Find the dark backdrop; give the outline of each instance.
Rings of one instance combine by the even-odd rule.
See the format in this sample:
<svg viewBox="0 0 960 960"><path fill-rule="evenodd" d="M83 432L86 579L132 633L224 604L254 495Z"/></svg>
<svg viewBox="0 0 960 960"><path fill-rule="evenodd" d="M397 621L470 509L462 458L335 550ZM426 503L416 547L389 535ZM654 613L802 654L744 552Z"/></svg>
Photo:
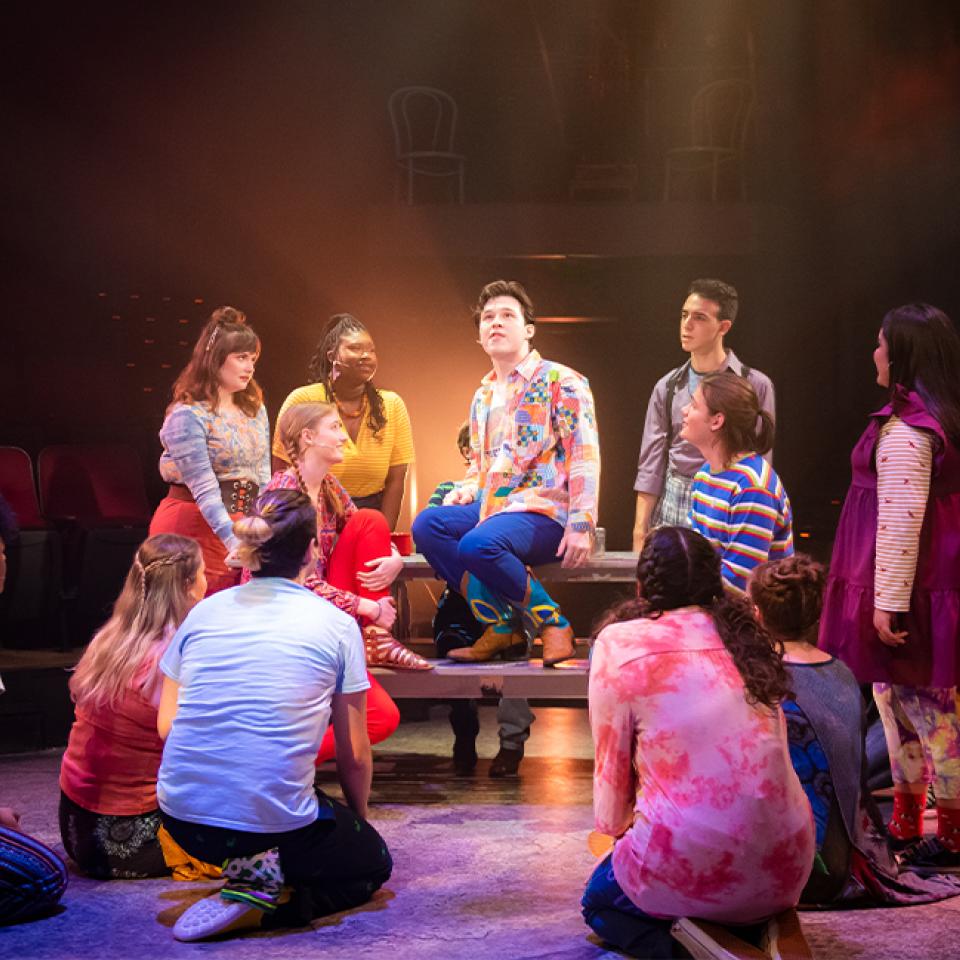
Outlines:
<svg viewBox="0 0 960 960"><path fill-rule="evenodd" d="M848 477L847 455L869 409L879 403L870 356L881 315L896 303L920 297L960 314L958 267L960 52L955 4L865 2L578 2L455 0L354 0L350 3L288 2L43 5L4 7L2 120L5 146L0 153L3 282L0 396L1 440L36 452L46 443L117 438L139 446L157 497L156 436L172 381L211 306L229 302L246 310L265 342L259 376L272 414L290 388L300 383L323 317L348 309L370 324L382 352L381 384L401 391L412 410L419 456L417 498L458 466L453 438L485 361L474 341L468 310L483 282L501 275L525 280L544 315L602 317L606 322L543 326L536 336L542 351L590 375L600 414L605 462L601 513L611 547L626 548L632 514L632 477L647 398L656 378L680 361L675 327L686 284L693 276L720 275L741 289L742 313L729 342L748 363L774 376L779 406L777 461L804 527L826 542ZM663 148L675 142L699 70L750 62L759 103L748 169L752 221L761 240L746 253L719 240L704 256L639 249L631 256L516 260L507 234L501 256L408 255L376 243L391 215L394 168L385 101L395 86L425 82L451 91L461 108L460 150L468 156L466 230L472 204L507 204L519 231L531 204L563 203L578 162L629 162L639 169L637 204L658 202ZM424 204L420 229L429 238L435 205Z"/></svg>

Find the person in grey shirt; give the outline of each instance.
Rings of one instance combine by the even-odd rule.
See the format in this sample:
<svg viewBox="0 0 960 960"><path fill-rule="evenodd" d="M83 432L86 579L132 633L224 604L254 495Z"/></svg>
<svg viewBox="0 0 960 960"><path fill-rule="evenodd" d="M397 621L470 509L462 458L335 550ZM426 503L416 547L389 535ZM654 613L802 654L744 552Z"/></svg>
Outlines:
<svg viewBox="0 0 960 960"><path fill-rule="evenodd" d="M738 309L738 295L735 287L716 279L697 279L690 284L680 317L680 340L682 349L691 355L688 360L662 377L655 385L649 401L634 488L638 494L632 548L639 552L649 528L661 525L689 525L690 495L693 478L704 462L698 449L680 437L684 411L704 374L728 369L747 378L756 391L761 407L775 417L774 385L766 375L745 365L724 344L724 338L733 325Z"/></svg>

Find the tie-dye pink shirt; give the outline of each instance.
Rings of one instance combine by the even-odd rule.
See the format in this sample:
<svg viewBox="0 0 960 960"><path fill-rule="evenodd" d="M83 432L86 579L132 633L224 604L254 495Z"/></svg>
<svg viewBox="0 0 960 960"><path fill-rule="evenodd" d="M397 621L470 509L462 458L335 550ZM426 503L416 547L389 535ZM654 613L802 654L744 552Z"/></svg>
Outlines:
<svg viewBox="0 0 960 960"><path fill-rule="evenodd" d="M729 922L754 922L797 903L815 856L812 812L790 762L783 713L747 705L743 682L710 617L698 606L668 612L658 619L640 619L609 625L596 640L590 675L590 714L595 746L594 805L597 830L615 836L626 833L613 849L614 874L622 889L639 908L658 917L690 916Z"/></svg>

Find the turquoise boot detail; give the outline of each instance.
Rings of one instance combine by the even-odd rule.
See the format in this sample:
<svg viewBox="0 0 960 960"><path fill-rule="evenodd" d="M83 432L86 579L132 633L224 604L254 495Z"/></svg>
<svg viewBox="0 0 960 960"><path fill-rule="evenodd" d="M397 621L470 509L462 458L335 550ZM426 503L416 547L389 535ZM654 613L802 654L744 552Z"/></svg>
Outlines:
<svg viewBox="0 0 960 960"><path fill-rule="evenodd" d="M475 619L485 626L484 632L472 646L450 650L447 655L451 660L467 662L480 662L495 659L525 659L528 655L527 639L515 630L513 622L513 610L510 604L501 598L475 577L467 573L461 585L461 591Z"/></svg>

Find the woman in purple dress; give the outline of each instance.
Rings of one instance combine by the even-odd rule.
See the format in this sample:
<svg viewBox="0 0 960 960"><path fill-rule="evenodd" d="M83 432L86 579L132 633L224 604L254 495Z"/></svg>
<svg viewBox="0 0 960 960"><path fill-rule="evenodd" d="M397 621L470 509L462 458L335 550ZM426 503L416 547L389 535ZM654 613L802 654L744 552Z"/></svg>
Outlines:
<svg viewBox="0 0 960 960"><path fill-rule="evenodd" d="M846 662L860 683L872 682L887 740L895 786L893 817L888 827L895 843L905 849L902 862L921 871L960 867L960 721L955 700L960 667L960 337L947 315L927 304L910 304L892 310L884 317L874 355L878 383L890 390L888 403L875 413L852 454L852 481L839 523L825 597L819 646ZM929 781L937 799L937 836L922 842L921 820Z"/></svg>

